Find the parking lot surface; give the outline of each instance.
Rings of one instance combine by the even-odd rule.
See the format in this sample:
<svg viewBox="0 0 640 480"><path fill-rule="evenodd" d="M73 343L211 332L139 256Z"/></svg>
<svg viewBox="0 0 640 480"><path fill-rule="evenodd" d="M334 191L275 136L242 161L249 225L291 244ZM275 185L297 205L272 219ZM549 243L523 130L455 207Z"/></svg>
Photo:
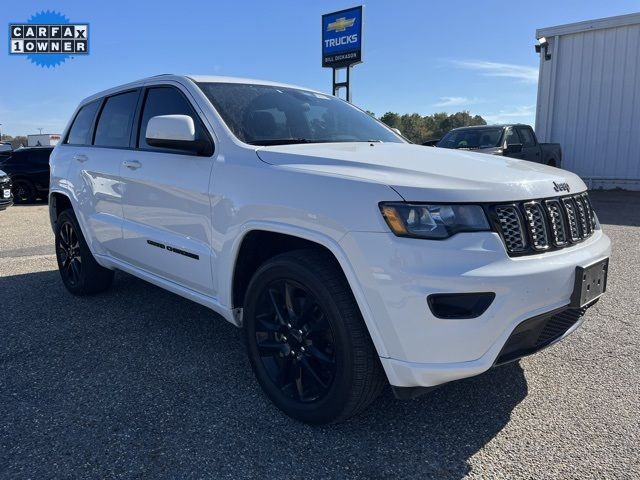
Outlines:
<svg viewBox="0 0 640 480"><path fill-rule="evenodd" d="M280 413L261 393L246 358L240 331L204 308L126 274L117 274L113 289L95 297L77 298L67 293L58 277L46 205L15 206L0 214L0 478L392 478L640 478L640 232L640 193L594 192L592 196L603 226L614 242L607 295L588 312L584 325L563 342L517 363L494 369L481 376L449 384L414 401L400 402L388 391L364 413L343 424L316 428L299 424Z"/></svg>

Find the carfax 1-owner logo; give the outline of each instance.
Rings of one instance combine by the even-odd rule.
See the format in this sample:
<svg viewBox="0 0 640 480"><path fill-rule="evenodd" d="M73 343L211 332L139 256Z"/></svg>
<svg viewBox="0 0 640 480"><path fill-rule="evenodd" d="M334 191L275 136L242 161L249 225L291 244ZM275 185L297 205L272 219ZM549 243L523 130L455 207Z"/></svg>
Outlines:
<svg viewBox="0 0 640 480"><path fill-rule="evenodd" d="M62 64L68 59L89 54L89 24L85 22L72 23L67 17L57 12L49 11L44 11L34 15L25 22L13 22L9 24L9 55L20 55L24 56L36 65L49 68Z"/></svg>

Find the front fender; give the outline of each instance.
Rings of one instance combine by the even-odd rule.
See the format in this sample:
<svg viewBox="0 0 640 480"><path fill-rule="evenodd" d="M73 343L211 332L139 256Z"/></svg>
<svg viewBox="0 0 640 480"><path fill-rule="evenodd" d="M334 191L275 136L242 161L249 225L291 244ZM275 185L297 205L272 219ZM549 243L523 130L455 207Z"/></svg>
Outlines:
<svg viewBox="0 0 640 480"><path fill-rule="evenodd" d="M253 231L264 231L282 234L300 238L317 244L329 250L336 259L344 274L355 298L375 347L379 356L384 357L388 356L381 334L374 321L374 317L367 302L363 291L352 265L338 240L313 230L278 222L258 221L251 221L240 226L241 233L233 240L228 253L221 256L220 270L221 280L221 297L226 305L232 305L232 291L234 268L243 241L247 234Z"/></svg>

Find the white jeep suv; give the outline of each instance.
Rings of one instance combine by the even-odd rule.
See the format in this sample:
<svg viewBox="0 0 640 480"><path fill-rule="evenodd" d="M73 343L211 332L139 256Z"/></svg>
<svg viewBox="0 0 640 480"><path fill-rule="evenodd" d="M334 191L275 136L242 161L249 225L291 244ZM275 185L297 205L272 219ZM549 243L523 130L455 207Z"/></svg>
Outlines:
<svg viewBox="0 0 640 480"><path fill-rule="evenodd" d="M412 145L362 110L327 94L270 82L217 77L160 75L102 92L82 101L51 157L50 211L61 278L69 291L78 295L100 292L111 285L114 270L124 271L206 306L245 331L249 358L257 379L269 398L288 415L308 423L338 422L364 409L388 382L398 398L410 398L436 385L474 375L539 350L570 334L580 323L583 312L605 291L610 242L600 227L580 177L566 171L515 159Z"/></svg>

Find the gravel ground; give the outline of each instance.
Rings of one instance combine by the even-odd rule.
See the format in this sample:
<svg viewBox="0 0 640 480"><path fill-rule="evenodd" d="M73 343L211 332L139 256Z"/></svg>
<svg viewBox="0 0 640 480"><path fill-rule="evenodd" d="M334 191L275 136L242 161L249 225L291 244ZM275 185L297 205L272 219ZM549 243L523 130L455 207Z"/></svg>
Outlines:
<svg viewBox="0 0 640 480"><path fill-rule="evenodd" d="M453 383L413 401L399 402L387 391L365 413L341 425L311 428L286 418L265 399L251 374L239 331L204 308L130 276L118 273L112 291L82 300L66 293L57 274L45 204L12 208L0 215L0 478L10 478L462 478L640 478L640 300L637 293L640 280L640 194L594 192L593 197L605 229L614 241L608 293L588 314L584 325L564 342L520 362L497 368L479 377Z"/></svg>

